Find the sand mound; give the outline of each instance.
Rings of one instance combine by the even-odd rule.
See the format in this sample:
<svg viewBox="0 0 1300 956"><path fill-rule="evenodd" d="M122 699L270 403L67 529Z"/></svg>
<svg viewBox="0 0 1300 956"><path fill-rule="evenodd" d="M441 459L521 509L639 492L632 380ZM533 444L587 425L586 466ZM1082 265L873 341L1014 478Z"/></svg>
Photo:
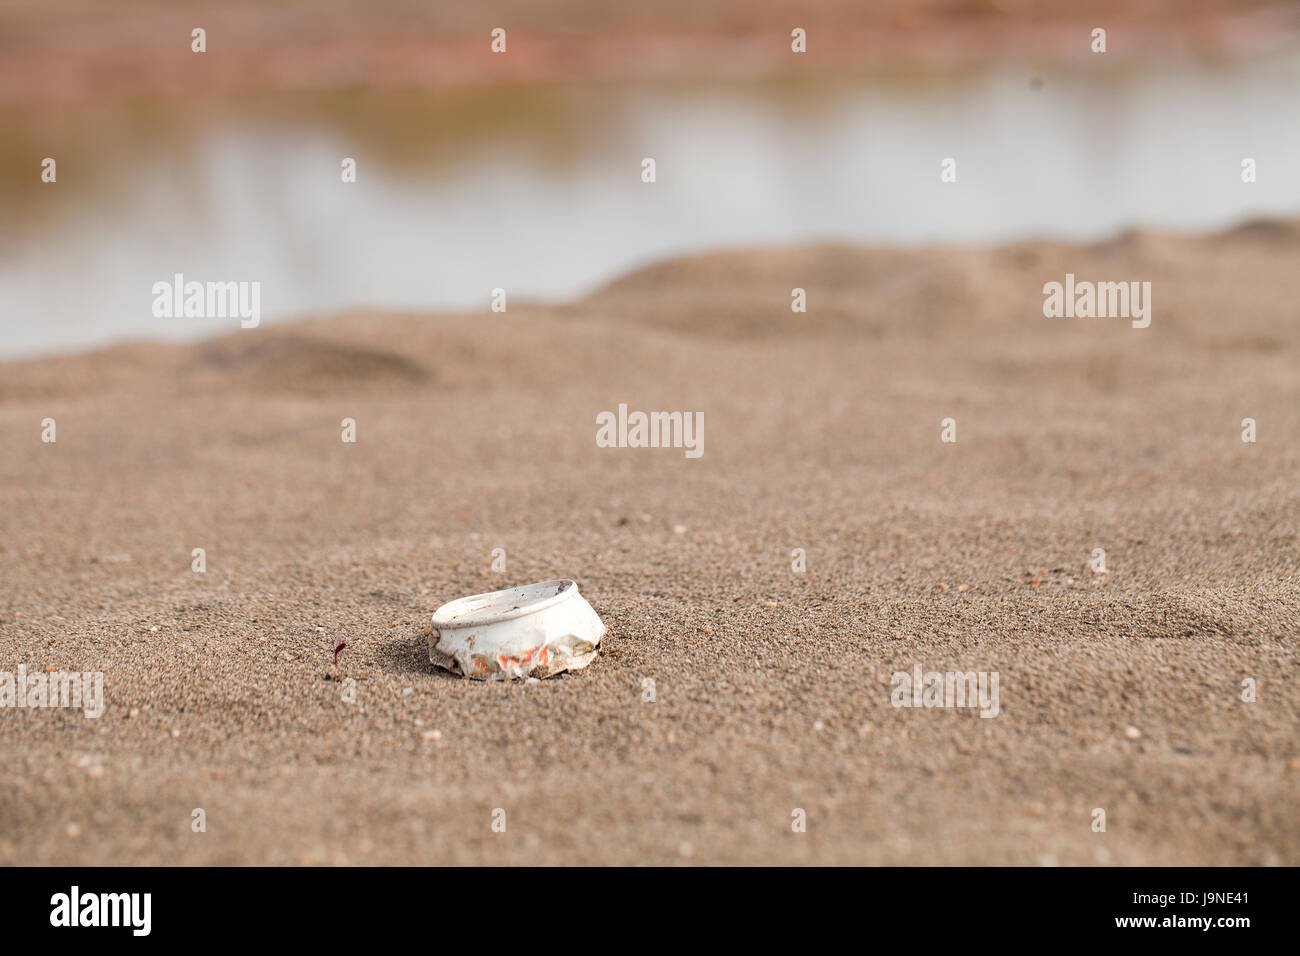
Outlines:
<svg viewBox="0 0 1300 956"><path fill-rule="evenodd" d="M224 386L270 391L323 392L340 388L393 387L431 383L436 378L433 370L410 356L351 343L342 343L279 330L270 330L263 336L254 338L236 333L191 348L192 357L179 374L207 379L218 378Z"/></svg>

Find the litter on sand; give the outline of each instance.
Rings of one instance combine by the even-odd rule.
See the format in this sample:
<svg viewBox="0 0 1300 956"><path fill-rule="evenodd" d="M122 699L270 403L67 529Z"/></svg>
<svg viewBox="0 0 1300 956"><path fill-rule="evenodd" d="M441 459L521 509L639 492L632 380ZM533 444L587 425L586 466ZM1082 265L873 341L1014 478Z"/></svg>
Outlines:
<svg viewBox="0 0 1300 956"><path fill-rule="evenodd" d="M442 606L434 613L428 641L431 663L460 676L489 680L506 680L525 677L544 678L564 671L585 668L595 657L606 626L580 593L574 580L554 580L460 598Z"/></svg>

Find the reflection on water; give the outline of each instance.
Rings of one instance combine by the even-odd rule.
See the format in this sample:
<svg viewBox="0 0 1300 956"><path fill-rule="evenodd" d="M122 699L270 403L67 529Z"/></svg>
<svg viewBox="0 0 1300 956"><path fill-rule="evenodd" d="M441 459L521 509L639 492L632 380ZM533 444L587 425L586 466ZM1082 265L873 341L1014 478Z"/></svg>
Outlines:
<svg viewBox="0 0 1300 956"><path fill-rule="evenodd" d="M131 337L190 338L238 327L238 321L154 318L152 284L182 272L187 279L261 281L263 320L356 307L485 308L495 287L507 288L511 300L571 298L649 260L713 248L836 240L867 242L996 241L1034 236L1093 240L1136 225L1176 231L1211 230L1253 215L1300 215L1300 60L1230 66L1166 67L1124 73L1108 66L1060 75L1010 68L964 77L638 87L583 86L431 94L354 93L0 114L0 320L0 355L69 349ZM57 185L39 183L40 163L48 155L58 161ZM347 155L358 160L358 183L340 183L340 161ZM1242 157L1258 161L1258 183L1241 183ZM641 158L656 158L658 182L641 183ZM940 183L940 162L957 159L957 183Z"/></svg>

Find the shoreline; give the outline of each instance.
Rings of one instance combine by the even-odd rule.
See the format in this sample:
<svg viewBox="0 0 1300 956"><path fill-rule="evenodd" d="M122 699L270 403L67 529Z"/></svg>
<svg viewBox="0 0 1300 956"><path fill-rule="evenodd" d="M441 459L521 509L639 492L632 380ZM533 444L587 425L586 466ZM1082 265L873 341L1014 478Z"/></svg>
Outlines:
<svg viewBox="0 0 1300 956"><path fill-rule="evenodd" d="M1253 216L1227 227L1208 231L1122 229L1105 238L1079 242L1047 236L1033 236L1010 241L923 243L798 242L766 246L738 246L658 258L615 274L585 294L559 300L523 297L511 300L510 310L557 318L589 312L595 303L626 301L626 288L634 289L650 275L691 274L715 261L803 260L816 254L898 263L919 263L938 253L955 262L1038 258L1040 250L1050 250L1052 256L1075 255L1077 261L1104 258L1121 249L1149 252L1156 249L1202 250L1214 246L1239 247L1244 243L1296 242L1300 237L1300 217ZM259 317L255 325L237 317L189 319L210 327L204 333L178 338L131 333L113 340L26 354L0 355L0 369L39 373L42 367L94 362L99 356L126 359L135 354L161 356L230 347L239 350L253 347L255 333L264 332L275 338L293 338L305 331L345 327L355 317L369 322L385 315L402 324L456 322L485 312L481 309L372 305ZM1044 281L1060 283L1072 270L1064 264L1059 274L1044 273ZM1061 302L1073 302L1072 287ZM179 313L165 321L181 321ZM0 386L0 402L6 392Z"/></svg>
<svg viewBox="0 0 1300 956"><path fill-rule="evenodd" d="M944 16L925 2L901 1L883 11L807 10L794 15L765 10L718 29L683 29L670 21L622 22L617 13L599 28L552 19L544 26L511 28L505 55L491 55L486 20L480 34L429 13L398 33L385 28L382 18L368 29L327 31L322 25L309 37L296 36L292 12L240 8L207 14L210 50L199 56L188 49L190 14L137 15L96 32L98 24L80 25L74 16L36 26L17 12L0 25L17 39L0 57L0 106L103 102L146 97L211 98L250 92L348 90L448 90L531 83L777 78L831 74L859 67L893 72L962 70L998 62L1089 62L1089 31L1100 22L1111 34L1106 57L1123 62L1148 57L1217 59L1269 55L1296 49L1300 38L1300 4L1260 3L1250 10L1218 9L1219 3L1190 14L1176 4L1137 16L1122 9L1085 18L1071 14L1043 19L999 10L995 2L966 19ZM807 20L809 52L798 56L790 52L790 18ZM251 37L275 37L273 49L262 46ZM228 47L216 41L227 34L235 38Z"/></svg>

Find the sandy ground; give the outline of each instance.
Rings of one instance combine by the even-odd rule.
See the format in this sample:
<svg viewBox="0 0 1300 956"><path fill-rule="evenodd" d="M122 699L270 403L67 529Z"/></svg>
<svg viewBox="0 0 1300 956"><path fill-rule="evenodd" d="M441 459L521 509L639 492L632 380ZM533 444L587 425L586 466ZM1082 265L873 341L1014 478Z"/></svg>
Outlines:
<svg viewBox="0 0 1300 956"><path fill-rule="evenodd" d="M1300 349L1294 294L1300 224L1259 224L1207 239L1131 235L1087 249L1055 245L894 252L837 247L722 254L649 268L571 306L452 316L348 315L243 331L191 346L142 345L0 366L0 668L103 670L108 709L98 720L60 709L0 709L0 863L423 863L1300 864L1300 691L1297 687ZM588 670L538 683L486 684L443 676L427 664L424 626L439 603L467 593L560 576L573 576L610 628L602 654ZM1153 281L1153 322L1043 318L1041 286L1065 275ZM596 447L595 415L618 406L705 411L705 453ZM999 672L1001 714L891 707L889 676L920 662L926 669ZM357 702L325 676L336 636ZM790 313L794 285L808 289L809 313ZM57 419L57 443L39 441L43 418ZM1106 549L1107 575L1086 567L1096 547ZM957 443L939 441L944 417L957 420ZM358 442L341 442L342 418L357 420ZM207 573L191 571L191 548L206 549ZM1258 442L1240 441L1244 417L1258 422ZM506 549L507 573L490 570L492 549ZM791 549L806 549L807 572L791 571ZM1243 679L1258 681L1258 702L1242 702ZM1093 808L1106 809L1107 832L1092 832ZM794 809L807 811L807 833L791 832ZM207 832L191 832L193 809L206 811ZM506 810L506 833L492 831L493 809Z"/></svg>
<svg viewBox="0 0 1300 956"><path fill-rule="evenodd" d="M581 0L375 0L361 7L353 0L225 0L219 3L182 4L162 0L0 0L0 107L147 96L197 98L234 92L331 88L413 89L558 80L649 79L815 73L828 70L945 69L997 59L1089 61L1092 29L1107 28L1110 60L1144 60L1153 55L1262 55L1279 43L1291 45L1300 29L1300 2L1293 0L996 0L659 0L652 4ZM508 32L505 55L490 53L490 31L499 26ZM806 30L807 54L791 55L791 29ZM207 52L191 52L191 30L207 30Z"/></svg>

